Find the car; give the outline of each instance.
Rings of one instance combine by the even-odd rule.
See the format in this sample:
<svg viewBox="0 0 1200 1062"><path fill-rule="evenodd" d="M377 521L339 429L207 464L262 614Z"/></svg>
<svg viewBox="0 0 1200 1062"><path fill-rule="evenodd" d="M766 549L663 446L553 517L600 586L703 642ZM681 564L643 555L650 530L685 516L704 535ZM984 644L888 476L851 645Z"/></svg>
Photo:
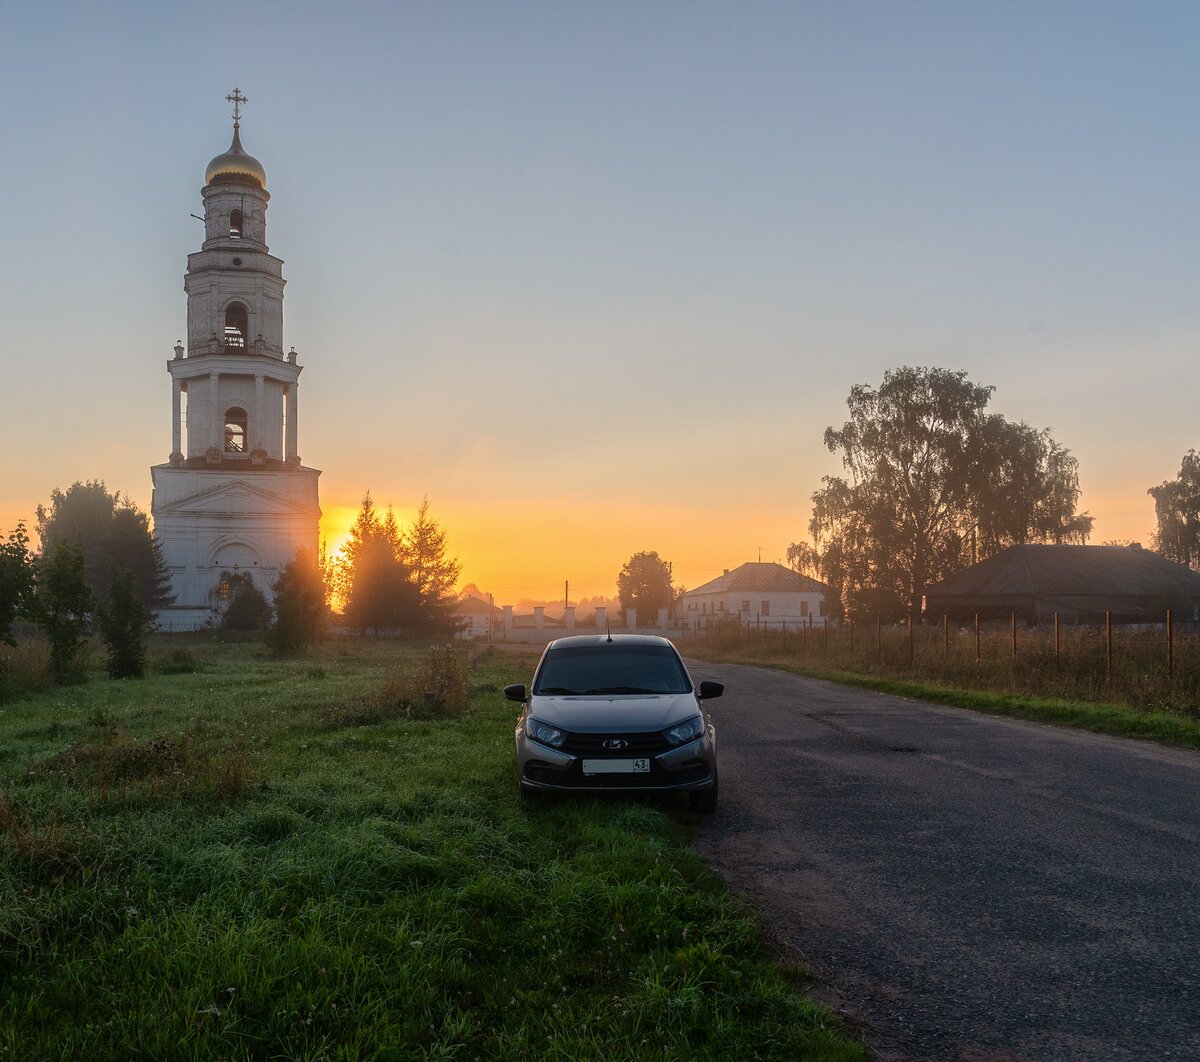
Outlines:
<svg viewBox="0 0 1200 1062"><path fill-rule="evenodd" d="M505 687L506 698L522 703L515 733L519 788L523 796L555 792L686 792L692 809L706 814L716 810L718 789L715 728L703 709L703 702L722 696L723 683L703 680L696 688L676 647L666 637L599 634L560 638L549 643L539 661L530 688L519 682Z"/></svg>

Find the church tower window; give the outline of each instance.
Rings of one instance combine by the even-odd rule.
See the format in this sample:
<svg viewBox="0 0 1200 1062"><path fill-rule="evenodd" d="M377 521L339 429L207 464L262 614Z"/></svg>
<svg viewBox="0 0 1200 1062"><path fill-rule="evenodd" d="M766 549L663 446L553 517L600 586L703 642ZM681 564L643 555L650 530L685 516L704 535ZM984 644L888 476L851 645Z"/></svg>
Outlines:
<svg viewBox="0 0 1200 1062"><path fill-rule="evenodd" d="M243 214L241 210L235 208L230 212L229 233L230 238L237 239L241 238L243 230Z"/></svg>
<svg viewBox="0 0 1200 1062"><path fill-rule="evenodd" d="M248 330L248 311L242 303L234 302L229 305L225 312L224 345L225 349L245 350Z"/></svg>
<svg viewBox="0 0 1200 1062"><path fill-rule="evenodd" d="M246 411L238 407L232 407L225 413L224 442L224 449L226 453L246 453L247 416Z"/></svg>

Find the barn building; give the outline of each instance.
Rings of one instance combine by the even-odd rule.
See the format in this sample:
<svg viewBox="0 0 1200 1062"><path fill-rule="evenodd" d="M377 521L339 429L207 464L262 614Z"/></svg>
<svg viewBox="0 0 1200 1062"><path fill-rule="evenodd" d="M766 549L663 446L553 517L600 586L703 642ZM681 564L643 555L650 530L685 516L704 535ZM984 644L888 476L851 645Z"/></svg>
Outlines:
<svg viewBox="0 0 1200 1062"><path fill-rule="evenodd" d="M1200 574L1141 547L1031 544L1011 547L968 568L951 579L928 588L924 597L926 618L972 622L977 613L982 620L1009 619L1012 614L1028 624L1051 623L1057 611L1061 622L1103 623L1108 612L1115 623L1162 622L1169 607L1178 621L1192 621L1200 618Z"/></svg>

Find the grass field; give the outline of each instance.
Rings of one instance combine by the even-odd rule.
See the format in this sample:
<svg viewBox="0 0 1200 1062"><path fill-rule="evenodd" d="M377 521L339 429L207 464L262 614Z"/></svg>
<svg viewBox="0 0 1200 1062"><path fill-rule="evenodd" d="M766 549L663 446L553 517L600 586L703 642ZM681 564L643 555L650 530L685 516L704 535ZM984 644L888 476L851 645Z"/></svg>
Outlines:
<svg viewBox="0 0 1200 1062"><path fill-rule="evenodd" d="M690 817L683 802L571 800L523 808L515 790L511 727L516 712L499 691L505 682L528 680L532 659L492 652L467 673L469 703L402 707L425 651L373 640L331 643L298 662L274 662L254 643L229 644L176 636L154 648L161 670L147 680L114 682L95 675L85 686L36 692L0 704L0 1059L256 1058L863 1059L831 1015L799 994L802 973L772 964L753 913L730 895L686 846Z"/></svg>
<svg viewBox="0 0 1200 1062"><path fill-rule="evenodd" d="M1153 739L1181 747L1200 748L1200 636L1194 631L1174 634L1169 670L1162 628L1115 628L1111 656L1104 627L1062 628L1056 645L1053 629L1017 627L1015 653L1011 626L983 628L977 642L975 629L919 625L910 633L906 626L859 626L852 641L849 629L820 625L806 630L770 631L724 625L708 636L680 643L687 653L707 659L779 667L805 675L936 702L1125 736Z"/></svg>

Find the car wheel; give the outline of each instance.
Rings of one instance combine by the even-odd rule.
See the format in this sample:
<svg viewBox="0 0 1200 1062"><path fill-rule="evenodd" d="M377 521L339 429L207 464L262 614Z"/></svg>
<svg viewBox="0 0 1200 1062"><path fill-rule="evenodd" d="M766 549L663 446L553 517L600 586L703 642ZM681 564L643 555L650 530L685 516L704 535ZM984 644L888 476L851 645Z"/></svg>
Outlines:
<svg viewBox="0 0 1200 1062"><path fill-rule="evenodd" d="M688 791L688 799L691 810L698 813L707 814L715 812L718 800L718 785L715 777L712 786L702 790Z"/></svg>

